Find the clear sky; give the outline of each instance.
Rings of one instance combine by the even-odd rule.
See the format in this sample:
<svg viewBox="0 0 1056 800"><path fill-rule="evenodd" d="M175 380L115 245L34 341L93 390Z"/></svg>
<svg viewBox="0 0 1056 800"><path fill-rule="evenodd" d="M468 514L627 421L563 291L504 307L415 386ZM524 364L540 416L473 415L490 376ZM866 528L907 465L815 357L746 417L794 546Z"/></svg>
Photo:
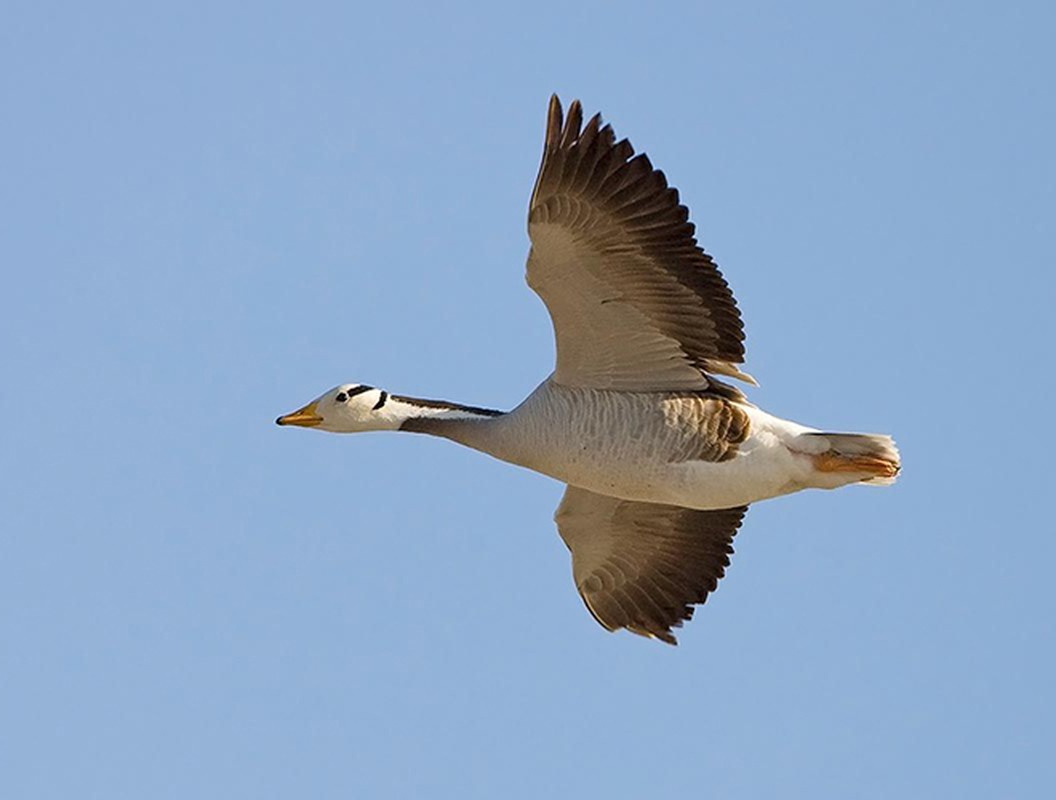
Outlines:
<svg viewBox="0 0 1056 800"><path fill-rule="evenodd" d="M1056 790L1052 369L1054 278L1056 12L1050 3L806 2L437 4L8 3L0 27L0 416L0 796L6 798L573 797L1041 797ZM275 427L273 419L342 381L508 409L552 369L551 329L541 302L524 286L525 208L539 158L547 97L555 91L603 115L670 176L731 283L745 315L753 400L777 414L828 429L891 432L906 465L897 487L803 493L752 507L726 580L673 647L599 629L582 606L552 520L559 484L441 441L391 433L341 437Z"/></svg>

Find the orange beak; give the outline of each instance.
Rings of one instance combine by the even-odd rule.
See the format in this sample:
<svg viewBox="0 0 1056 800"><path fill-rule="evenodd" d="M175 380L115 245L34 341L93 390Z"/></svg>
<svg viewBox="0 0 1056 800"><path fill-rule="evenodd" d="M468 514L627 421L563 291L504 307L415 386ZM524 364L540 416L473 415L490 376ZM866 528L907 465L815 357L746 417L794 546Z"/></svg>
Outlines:
<svg viewBox="0 0 1056 800"><path fill-rule="evenodd" d="M322 423L322 417L318 415L316 409L317 403L314 401L304 407L298 410L280 417L275 421L279 426L292 425L303 427L315 427Z"/></svg>

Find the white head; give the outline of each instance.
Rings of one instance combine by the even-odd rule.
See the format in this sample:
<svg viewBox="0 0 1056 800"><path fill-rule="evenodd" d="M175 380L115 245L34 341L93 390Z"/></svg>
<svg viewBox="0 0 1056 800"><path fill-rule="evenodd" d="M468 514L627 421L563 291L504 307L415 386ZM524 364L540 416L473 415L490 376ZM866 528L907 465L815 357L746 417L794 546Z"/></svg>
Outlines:
<svg viewBox="0 0 1056 800"><path fill-rule="evenodd" d="M389 405L389 392L369 386L349 383L335 387L295 412L280 417L275 421L279 425L293 425L318 429L333 432L346 433L379 430L397 430L406 416L394 412Z"/></svg>

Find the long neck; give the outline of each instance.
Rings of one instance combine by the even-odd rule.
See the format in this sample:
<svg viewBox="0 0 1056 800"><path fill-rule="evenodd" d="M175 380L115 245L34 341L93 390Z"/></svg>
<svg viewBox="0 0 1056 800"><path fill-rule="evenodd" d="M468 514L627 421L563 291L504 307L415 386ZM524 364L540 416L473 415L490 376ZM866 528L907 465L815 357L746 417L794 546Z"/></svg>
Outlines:
<svg viewBox="0 0 1056 800"><path fill-rule="evenodd" d="M503 459L501 443L496 435L501 426L500 421L507 415L501 411L449 402L391 395L387 404L391 407L390 414L401 420L397 430L433 435L449 439L474 449L483 451Z"/></svg>

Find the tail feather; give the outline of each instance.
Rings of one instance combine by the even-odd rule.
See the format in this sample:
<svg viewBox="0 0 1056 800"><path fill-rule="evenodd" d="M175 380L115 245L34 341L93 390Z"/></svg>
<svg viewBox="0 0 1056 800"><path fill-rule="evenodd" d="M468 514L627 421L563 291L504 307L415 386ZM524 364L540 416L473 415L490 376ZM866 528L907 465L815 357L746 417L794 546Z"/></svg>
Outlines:
<svg viewBox="0 0 1056 800"><path fill-rule="evenodd" d="M801 439L805 439L804 450L813 456L815 469L824 473L850 473L863 475L856 481L870 485L888 485L894 483L901 469L899 452L892 438L886 435L818 432L801 434Z"/></svg>

